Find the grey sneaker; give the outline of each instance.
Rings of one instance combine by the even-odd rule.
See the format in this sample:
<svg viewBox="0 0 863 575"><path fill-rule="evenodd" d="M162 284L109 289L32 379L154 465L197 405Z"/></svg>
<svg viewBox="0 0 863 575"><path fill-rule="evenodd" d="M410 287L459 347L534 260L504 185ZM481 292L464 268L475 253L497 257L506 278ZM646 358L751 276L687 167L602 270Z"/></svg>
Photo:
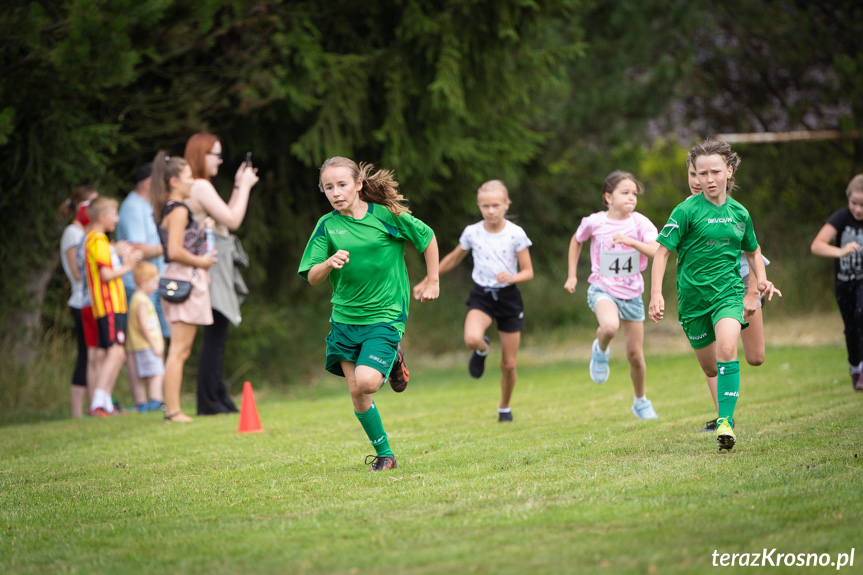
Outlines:
<svg viewBox="0 0 863 575"><path fill-rule="evenodd" d="M512 412L508 412L504 413L502 412L498 412L498 422L512 422L513 420L513 416Z"/></svg>
<svg viewBox="0 0 863 575"><path fill-rule="evenodd" d="M609 369L610 347L603 353L599 348L598 341L595 339L592 345L592 354L589 366L589 371L591 379L596 383L601 384L606 382L609 377Z"/></svg>

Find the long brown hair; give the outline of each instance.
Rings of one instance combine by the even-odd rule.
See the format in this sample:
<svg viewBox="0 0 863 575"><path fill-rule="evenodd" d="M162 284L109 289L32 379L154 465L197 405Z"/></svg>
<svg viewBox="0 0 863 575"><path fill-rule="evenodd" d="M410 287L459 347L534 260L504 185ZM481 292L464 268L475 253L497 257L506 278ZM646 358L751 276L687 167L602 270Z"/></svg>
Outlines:
<svg viewBox="0 0 863 575"><path fill-rule="evenodd" d="M98 192L94 187L87 185L80 185L74 188L69 198L64 201L60 206L58 210L58 216L61 220L65 221L77 213L82 203L90 198L93 194Z"/></svg>
<svg viewBox="0 0 863 575"><path fill-rule="evenodd" d="M695 162L697 157L701 156L720 155L725 161L726 167L732 167L732 172L731 176L727 178L726 192L730 193L734 188L735 183L734 178L741 160L737 153L733 152L729 144L718 140L708 139L703 142L695 144L691 149L688 155L687 162L687 166L695 167Z"/></svg>
<svg viewBox="0 0 863 575"><path fill-rule="evenodd" d="M365 163L358 164L349 158L336 156L328 159L323 163L320 169L320 175L326 169L332 167L347 167L350 171L354 180L362 180L363 186L359 193L360 200L385 206L394 216L399 216L403 213L411 213L407 205L407 200L398 190L399 183L394 179L392 170L379 170L375 172L373 164ZM322 185L319 177L319 188L323 191Z"/></svg>
<svg viewBox="0 0 863 575"><path fill-rule="evenodd" d="M170 178L179 178L182 171L189 163L182 157L174 156L169 156L165 150L160 150L153 159L153 167L150 188L151 200L154 210L154 218L157 223L161 223L161 215L162 209L167 202L171 191L170 182Z"/></svg>
<svg viewBox="0 0 863 575"><path fill-rule="evenodd" d="M216 135L208 133L196 133L190 137L186 144L184 155L185 159L191 167L193 178L210 180L210 176L207 172L206 167L206 157L215 144L219 139Z"/></svg>

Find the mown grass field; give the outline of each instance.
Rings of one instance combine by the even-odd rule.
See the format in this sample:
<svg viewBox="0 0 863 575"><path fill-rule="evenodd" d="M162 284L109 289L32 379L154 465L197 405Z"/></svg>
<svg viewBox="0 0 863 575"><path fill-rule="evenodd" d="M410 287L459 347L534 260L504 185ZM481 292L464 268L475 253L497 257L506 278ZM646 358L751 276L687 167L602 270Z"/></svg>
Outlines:
<svg viewBox="0 0 863 575"><path fill-rule="evenodd" d="M399 464L395 471L369 474L361 461L371 450L338 379L328 377L286 396L259 392L258 407L265 433L237 435L237 416L198 418L190 425L165 425L156 414L2 427L0 468L0 573L342 573L712 573L713 553L753 553L776 547L778 553L849 553L856 547L855 565L842 571L859 572L863 557L863 461L860 456L862 394L853 394L844 368L844 349L834 345L768 347L768 362L758 369L743 365L741 395L737 413L739 445L730 453L717 453L712 436L697 430L715 414L696 362L686 351L648 357L648 393L662 419L638 422L630 413L631 387L619 345L607 385L590 383L583 349L569 358L535 359L528 350L522 358L512 424L497 424L498 369L493 351L485 378L471 381L460 362L415 362L409 389L399 396L386 388L375 396ZM769 572L826 572L836 567L769 567Z"/></svg>

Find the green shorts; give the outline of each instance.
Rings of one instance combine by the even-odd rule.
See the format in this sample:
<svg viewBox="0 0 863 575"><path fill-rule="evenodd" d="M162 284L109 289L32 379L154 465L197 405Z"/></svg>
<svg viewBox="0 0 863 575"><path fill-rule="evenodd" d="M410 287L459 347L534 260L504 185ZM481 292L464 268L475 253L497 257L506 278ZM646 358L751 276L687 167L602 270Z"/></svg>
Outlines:
<svg viewBox="0 0 863 575"><path fill-rule="evenodd" d="M326 339L327 345L326 364L325 369L331 373L340 376L345 376L340 362L345 361L374 368L387 377L395 361L401 337L397 329L389 324L381 323L369 325L351 325L339 323L331 323L331 330Z"/></svg>
<svg viewBox="0 0 863 575"><path fill-rule="evenodd" d="M748 322L743 321L744 313L743 301L738 302L728 302L718 306L709 312L700 316L688 317L679 312L680 323L693 349L701 349L716 341L714 326L721 318L731 318L740 321L742 328L748 327Z"/></svg>

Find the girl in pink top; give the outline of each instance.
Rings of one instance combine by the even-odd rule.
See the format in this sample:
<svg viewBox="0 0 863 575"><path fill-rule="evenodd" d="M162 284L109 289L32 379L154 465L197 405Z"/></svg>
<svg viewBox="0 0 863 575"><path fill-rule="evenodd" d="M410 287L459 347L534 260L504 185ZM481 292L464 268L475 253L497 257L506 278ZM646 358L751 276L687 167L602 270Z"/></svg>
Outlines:
<svg viewBox="0 0 863 575"><path fill-rule="evenodd" d="M591 271L587 296L589 306L596 315L599 325L593 345L589 370L591 379L597 383L604 383L609 377L610 341L616 336L622 322L634 394L632 413L640 419L654 419L658 417L645 393L646 368L643 351L643 324L645 317L643 301L644 282L641 273L647 266L647 261L657 250L657 228L642 214L635 212L638 195L643 192L642 186L629 172L613 171L605 180L602 190L603 202L607 209L584 218L571 240L568 258L568 277L563 288L574 294L577 284L577 264L584 242L590 239Z"/></svg>

